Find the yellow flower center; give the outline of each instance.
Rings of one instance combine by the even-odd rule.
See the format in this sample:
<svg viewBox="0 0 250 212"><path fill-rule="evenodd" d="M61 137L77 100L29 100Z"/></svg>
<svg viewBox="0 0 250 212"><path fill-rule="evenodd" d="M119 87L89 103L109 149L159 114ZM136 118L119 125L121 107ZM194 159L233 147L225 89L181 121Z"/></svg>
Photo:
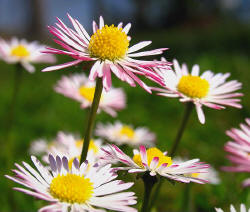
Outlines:
<svg viewBox="0 0 250 212"><path fill-rule="evenodd" d="M93 187L93 183L91 183L89 178L85 178L84 176L80 176L75 174L71 174L69 173L66 175L59 175L53 179L50 185L50 190L49 188L50 193L53 197L58 199L62 202L73 203L80 203L78 204L84 203L92 197L93 192L94 188Z"/></svg>
<svg viewBox="0 0 250 212"><path fill-rule="evenodd" d="M199 176L199 173L193 173L192 172L191 177L196 178Z"/></svg>
<svg viewBox="0 0 250 212"><path fill-rule="evenodd" d="M91 87L81 86L79 89L79 91L80 95L90 102L92 102L94 98L95 88L96 87ZM102 94L101 97L100 102L102 99Z"/></svg>
<svg viewBox="0 0 250 212"><path fill-rule="evenodd" d="M21 45L19 45L15 47L11 50L11 55L14 56L22 58L27 57L31 54L30 53L25 46Z"/></svg>
<svg viewBox="0 0 250 212"><path fill-rule="evenodd" d="M102 60L110 60L112 61L123 58L128 50L129 42L128 38L125 32L122 31L122 28L115 27L114 25L108 26L106 25L102 28L97 30L91 37L88 49L91 55L91 56L99 58Z"/></svg>
<svg viewBox="0 0 250 212"><path fill-rule="evenodd" d="M183 93L184 94L189 97L194 98L202 98L206 96L209 90L209 84L207 80L203 79L198 76L194 76L189 75L185 76L182 76L177 87L179 92Z"/></svg>
<svg viewBox="0 0 250 212"><path fill-rule="evenodd" d="M154 147L153 148L149 148L147 151L147 158L148 164L149 166L154 157L158 157L159 159L158 165L157 167L161 166L162 164L167 163L169 167L172 163L172 161L171 157L165 156L158 148ZM142 160L141 161L141 156L139 154L135 154L137 155L134 155L133 159L135 163L141 167L143 167Z"/></svg>
<svg viewBox="0 0 250 212"><path fill-rule="evenodd" d="M95 154L98 153L99 149L99 148L95 143L93 139L91 139L89 145L89 149L87 150L92 150ZM82 149L83 141L84 140L80 140L76 141L76 147Z"/></svg>
<svg viewBox="0 0 250 212"><path fill-rule="evenodd" d="M133 138L135 134L134 130L130 127L126 125L124 125L119 132L120 137L121 136L125 136L129 138L130 139L132 139Z"/></svg>
<svg viewBox="0 0 250 212"><path fill-rule="evenodd" d="M184 174L184 176L189 177L196 178L201 174L199 173L192 173L190 174Z"/></svg>

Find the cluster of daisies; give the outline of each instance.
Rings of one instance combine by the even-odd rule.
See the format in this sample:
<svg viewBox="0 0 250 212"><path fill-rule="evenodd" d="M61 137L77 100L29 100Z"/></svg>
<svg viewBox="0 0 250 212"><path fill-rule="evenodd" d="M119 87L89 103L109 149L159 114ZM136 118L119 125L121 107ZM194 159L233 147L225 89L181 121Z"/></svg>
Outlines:
<svg viewBox="0 0 250 212"><path fill-rule="evenodd" d="M98 113L103 111L115 118L118 112L126 107L126 96L123 88L113 88L111 79L113 74L135 88L137 84L150 93L154 92L161 96L179 98L182 103L190 102L194 105L201 123L205 124L205 117L202 106L219 110L229 106L237 108L241 108L239 97L243 94L236 92L243 86L236 80L227 80L230 74L214 73L210 69L200 74L199 65L194 65L190 72L185 64L180 65L177 60L170 62L163 58L159 60L139 60L138 57L161 55L167 48L143 51L138 51L150 45L151 41L140 42L130 47L131 38L128 34L131 27L130 23L124 26L121 22L117 26L104 24L104 20L101 16L98 24L93 21L93 34L89 35L79 21L67 15L74 28L67 27L58 17L56 26L50 26L49 31L56 37L55 42L63 48L63 50L44 46L35 42L29 43L24 40L13 38L10 42L0 39L0 58L7 63L20 64L29 72L34 72L33 63L56 63L54 55L67 55L73 60L64 64L47 67L42 71L50 71L62 69L88 62L91 66L88 77L84 72L63 77L55 84L54 91L79 102L82 109L91 107L94 97L96 84L94 79L101 78L104 89L101 94ZM184 183L192 182L202 184L207 183L218 184L220 180L216 171L207 164L195 159L189 160L172 157L155 146L156 136L145 127L137 127L117 121L113 123L98 123L88 148L87 160L80 164L80 159L84 140L81 136L63 132L59 132L55 138L49 141L42 139L32 142L30 150L31 158L35 168L24 161L22 165L16 164L15 177L5 176L27 188L13 188L50 203L38 211L82 211L99 212L107 210L130 212L138 210L131 206L137 203L135 193L127 190L133 186L134 182L124 182L118 179L117 171L126 171L130 173L146 173L153 177L161 177ZM244 172L250 172L250 119L246 119L247 124L241 124L241 130L233 129L227 132L233 141L228 142L225 147L226 151L230 153L228 157L236 166L222 168L227 171ZM127 154L121 149L128 145L133 147L133 157ZM147 85L139 78L145 77L156 84L152 87ZM243 182L244 186L250 186L250 178ZM241 204L241 212L246 211L246 207ZM36 158L38 157L43 161L44 165ZM231 205L231 212L236 211ZM215 210L221 212L220 208Z"/></svg>

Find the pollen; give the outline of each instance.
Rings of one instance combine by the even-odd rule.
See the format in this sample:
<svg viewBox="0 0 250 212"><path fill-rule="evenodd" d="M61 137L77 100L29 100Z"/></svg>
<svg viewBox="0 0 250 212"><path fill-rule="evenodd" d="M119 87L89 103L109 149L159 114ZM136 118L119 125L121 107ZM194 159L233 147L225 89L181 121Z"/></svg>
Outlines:
<svg viewBox="0 0 250 212"><path fill-rule="evenodd" d="M87 101L92 102L94 98L95 88L96 87L90 87L82 86L79 88L79 92L82 97L84 97ZM102 95L100 100L101 101L102 99Z"/></svg>
<svg viewBox="0 0 250 212"><path fill-rule="evenodd" d="M14 56L22 58L27 57L30 55L30 54L26 47L22 45L19 45L15 47L11 50L11 55Z"/></svg>
<svg viewBox="0 0 250 212"><path fill-rule="evenodd" d="M59 175L53 179L50 185L50 189L49 191L51 195L55 198L60 200L62 202L66 202L71 204L76 203L80 203L78 204L84 203L90 199L92 197L94 188L93 187L93 183L91 183L89 178L85 178L84 176L80 176L75 174L71 174L69 173L66 175Z"/></svg>
<svg viewBox="0 0 250 212"><path fill-rule="evenodd" d="M133 139L135 135L135 134L134 130L130 127L126 125L124 125L119 132L120 137L121 136L125 136L130 139Z"/></svg>
<svg viewBox="0 0 250 212"><path fill-rule="evenodd" d="M188 75L186 76L182 76L177 87L179 92L180 92L191 98L203 98L208 94L209 88L209 84L207 80L205 79L200 78L199 76L194 76Z"/></svg>
<svg viewBox="0 0 250 212"><path fill-rule="evenodd" d="M199 173L193 173L192 172L191 177L196 178L199 176Z"/></svg>
<svg viewBox="0 0 250 212"><path fill-rule="evenodd" d="M147 158L148 164L149 166L154 157L158 157L159 159L158 165L157 167L161 166L162 164L167 163L167 166L170 166L172 164L172 160L171 157L165 156L158 148L154 147L153 148L149 148L147 151ZM135 154L137 155L134 155L133 159L135 163L141 167L143 167L142 160L141 161L141 156L139 154Z"/></svg>
<svg viewBox="0 0 250 212"><path fill-rule="evenodd" d="M129 45L129 41L127 36L125 32L122 31L122 28L115 27L114 25L109 26L105 25L103 28L97 30L91 37L88 48L89 51L91 56L94 57L100 58L102 60L108 60L113 61L118 60L124 57L128 49Z"/></svg>

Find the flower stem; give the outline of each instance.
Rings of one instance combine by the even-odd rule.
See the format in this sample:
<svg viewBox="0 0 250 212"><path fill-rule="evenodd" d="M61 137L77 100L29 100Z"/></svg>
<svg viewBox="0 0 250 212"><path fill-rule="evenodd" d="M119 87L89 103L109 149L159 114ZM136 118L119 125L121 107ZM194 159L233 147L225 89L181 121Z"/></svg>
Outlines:
<svg viewBox="0 0 250 212"><path fill-rule="evenodd" d="M21 65L19 64L18 63L15 67L14 79L13 84L13 91L12 98L10 103L8 115L6 125L6 129L7 137L8 137L11 130L12 126L14 122L15 114L15 110L17 102L17 100L20 88L21 83L22 71L23 71Z"/></svg>
<svg viewBox="0 0 250 212"><path fill-rule="evenodd" d="M89 113L87 126L84 135L84 139L82 151L80 161L80 163L84 162L86 160L89 146L90 140L92 136L92 133L96 115L98 108L102 92L103 86L102 82L102 78L97 78L95 90L94 97Z"/></svg>
<svg viewBox="0 0 250 212"><path fill-rule="evenodd" d="M158 183L157 184L156 188L153 190L155 190L151 199L149 207L151 209L153 206L155 202L158 197L160 190L164 181L164 178L162 177L160 177L160 179Z"/></svg>
<svg viewBox="0 0 250 212"><path fill-rule="evenodd" d="M186 105L186 108L183 119L182 118L182 122L177 134L176 138L175 139L174 144L170 152L170 156L173 157L175 154L182 137L185 130L191 113L194 106L194 104L190 102L189 101Z"/></svg>
<svg viewBox="0 0 250 212"><path fill-rule="evenodd" d="M152 176L147 172L142 176L144 177L142 177L144 184L144 195L143 202L141 210L141 212L150 212L150 206L149 201L150 203L150 198L151 192L155 183L157 182L157 178Z"/></svg>
<svg viewBox="0 0 250 212"><path fill-rule="evenodd" d="M192 209L192 197L191 188L192 184L190 183L186 184L183 185L186 187L184 187L182 203L180 212L185 211L190 212L194 211Z"/></svg>
<svg viewBox="0 0 250 212"><path fill-rule="evenodd" d="M189 102L186 104L186 108L182 122L178 131L175 139L174 144L170 152L170 157L173 157L175 154L181 139L185 130L191 113L194 106L193 103ZM151 209L157 198L160 192L160 190L162 186L164 179L165 178L161 177L155 190L153 194L153 196L150 203L150 209Z"/></svg>
<svg viewBox="0 0 250 212"><path fill-rule="evenodd" d="M20 87L21 85L23 68L22 68L21 64L16 64L15 66L13 84L13 91L8 110L6 119L4 120L6 121L5 125L6 129L5 133L3 137L4 141L5 142L1 144L4 156L5 161L6 159L6 162L4 161L3 164L6 164L6 170L11 170L13 163L15 152L15 146L11 139L11 133L13 125L15 121L15 117L16 109L17 102L20 91ZM9 199L12 206L12 210L16 212L16 205L14 201L14 199L13 192L8 192L7 197ZM13 187L12 186L9 181L6 186L9 188Z"/></svg>

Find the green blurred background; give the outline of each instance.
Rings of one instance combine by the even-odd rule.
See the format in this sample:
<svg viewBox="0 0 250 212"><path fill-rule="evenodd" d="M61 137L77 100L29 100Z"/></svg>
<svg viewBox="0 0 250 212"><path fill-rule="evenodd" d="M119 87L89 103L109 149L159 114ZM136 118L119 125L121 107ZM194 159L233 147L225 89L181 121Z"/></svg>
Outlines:
<svg viewBox="0 0 250 212"><path fill-rule="evenodd" d="M220 185L204 185L192 184L192 212L203 212L214 211L213 207L220 207L228 211L231 202L238 207L240 203L246 203L250 208L250 194L249 189L241 189L241 182L250 174L238 173L227 173L219 171L221 166L230 164L225 157L223 146L229 139L225 134L226 130L239 125L249 115L250 97L249 73L250 65L250 27L248 18L243 16L245 12L244 1L237 1L241 3L235 8L218 7L216 1L200 1L199 5L196 1L170 1L165 5L164 1L146 1L153 5L152 16L159 11L160 15L152 22L147 8L142 12L136 8L142 1L135 1L134 5L125 8L123 13L110 12L108 5L118 5L113 1L104 1L99 6L97 0L91 8L98 8L88 16L95 17L100 14L106 15L109 24L125 21L131 21L133 27L130 34L132 38L131 45L141 40L152 40L153 44L148 49L167 47L171 48L164 55L169 61L176 57L181 63L186 62L190 68L195 64L199 64L202 71L210 69L215 72L231 73L230 79L236 79L243 83L242 98L243 109L228 108L221 111L204 108L206 117L206 125L201 125L197 119L197 115L193 112L176 155L191 158L198 158L210 164L218 170L221 181ZM83 71L81 66L54 72L43 73L39 71L47 65L36 66L37 71L33 74L24 71L22 77L18 98L15 107L15 119L10 136L6 140L6 122L13 92L14 74L15 66L6 64L0 60L0 115L1 119L0 132L1 149L0 196L1 212L24 212L35 211L46 203L24 194L12 190L11 188L18 185L4 178L4 174L12 175L11 171L14 167L14 162L30 161L28 150L31 141L38 138L53 139L60 130L75 133L82 133L86 116L86 111L80 109L79 104L53 91L53 85L64 75ZM133 88L113 77L112 83L116 87L123 87L127 95L127 108L118 113L118 117L113 118L102 112L97 118L97 122L113 122L117 120L136 126L145 126L157 134L157 147L164 151L170 149L183 116L184 106L176 99L165 98L149 94L139 87ZM185 198L185 184L173 185L166 181L163 186L154 210L161 212L183 212L182 205ZM41 33L37 27L33 28L35 33L29 33L33 22L27 24L24 19L26 30L18 30L7 28L0 22L1 36L8 38L13 35L35 39L39 39L42 43L49 42L48 44L54 46L50 35ZM136 184L133 188L137 194L139 202L137 207L139 207L143 191L142 182L131 176L125 176L126 180L135 180ZM55 14L59 14L62 19L66 20L67 5L63 10L56 9L49 17L55 23ZM41 31L45 29L50 20L42 21L32 13L36 5L28 7L38 23L43 23ZM78 8L74 10L72 2L68 8L74 17L74 11L79 14ZM58 63L69 61L68 57L58 57ZM4 10L5 0L0 0L0 11ZM126 17L126 12L131 13L130 7L134 8L132 15ZM77 5L85 6L81 1L75 1ZM82 21L90 28L91 23ZM146 80L147 84L154 85L153 83ZM12 2L13 6L17 4L16 0ZM85 4L93 4L87 0ZM2 18L8 14L0 14ZM78 15L81 19L85 20L82 16ZM128 6L132 1L127 1ZM83 72L88 73L88 69Z"/></svg>

